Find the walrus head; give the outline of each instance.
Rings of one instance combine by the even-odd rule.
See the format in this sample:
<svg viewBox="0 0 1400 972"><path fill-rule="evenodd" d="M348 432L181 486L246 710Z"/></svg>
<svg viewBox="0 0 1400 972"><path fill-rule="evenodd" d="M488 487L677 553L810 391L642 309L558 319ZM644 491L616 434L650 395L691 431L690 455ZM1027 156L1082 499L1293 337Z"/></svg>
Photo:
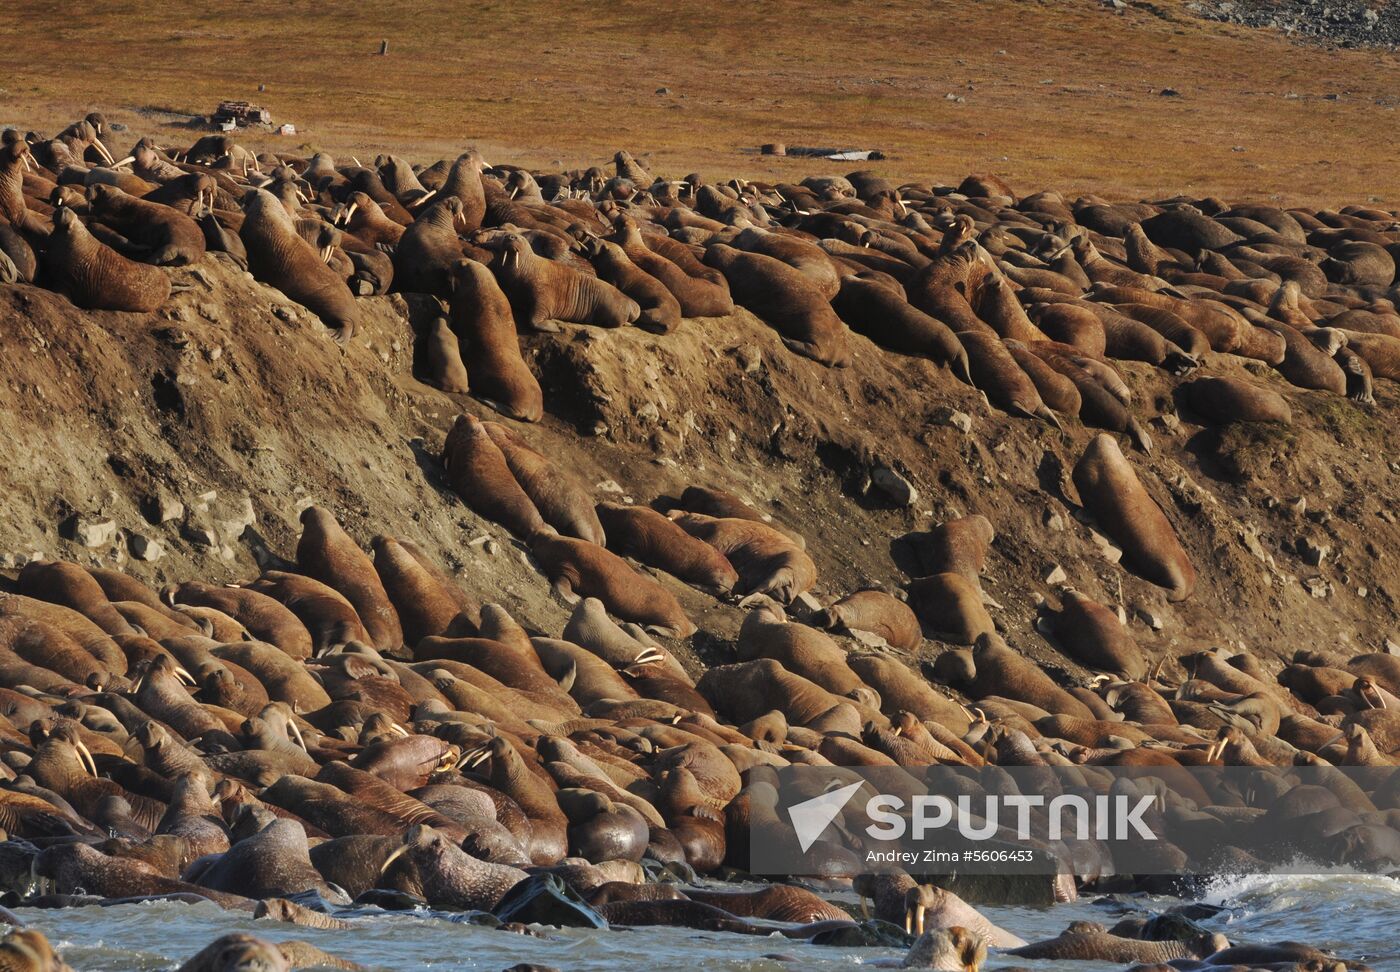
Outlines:
<svg viewBox="0 0 1400 972"><path fill-rule="evenodd" d="M53 213L54 234L66 234L78 239L87 237L87 230L76 212L69 206L61 206Z"/></svg>

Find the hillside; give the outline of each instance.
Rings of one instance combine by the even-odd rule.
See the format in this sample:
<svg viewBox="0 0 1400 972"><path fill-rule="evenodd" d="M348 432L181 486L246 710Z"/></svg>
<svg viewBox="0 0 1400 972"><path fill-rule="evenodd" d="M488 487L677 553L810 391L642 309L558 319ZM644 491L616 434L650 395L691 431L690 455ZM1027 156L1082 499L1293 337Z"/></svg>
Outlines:
<svg viewBox="0 0 1400 972"><path fill-rule="evenodd" d="M1034 630L1037 600L1059 597L1050 573L1059 564L1069 584L1108 605L1123 607L1138 642L1151 654L1238 644L1276 660L1313 644L1375 651L1400 634L1393 566L1400 544L1395 515L1399 396L1393 383L1377 381L1374 407L1291 387L1265 366L1211 353L1202 369L1212 374L1246 374L1285 395L1294 410L1292 426L1240 425L1218 432L1177 416L1171 375L1140 363L1117 361L1157 446L1152 456L1131 455L1150 492L1169 513L1202 577L1195 595L1181 604L1105 558L1078 509L1068 472L1095 431L1070 421L1063 436L1044 424L1008 417L928 361L889 353L853 334L853 365L830 370L784 349L774 332L742 309L731 318L689 320L673 335L569 326L526 342L527 359L543 380L549 414L538 426L512 425L604 500L625 496L644 504L696 484L732 489L804 536L820 571L815 597L824 604L869 584L897 590L911 577L899 538L961 514L984 513L998 531L983 581L994 620L1023 651L1061 671L1085 675ZM0 432L14 451L0 473L0 547L12 568L37 553L120 568L155 585L198 577L212 582L248 580L275 557L294 556L300 509L312 502L329 507L363 546L378 532L417 540L482 600L499 600L531 628L554 635L569 613L506 530L480 519L446 489L438 457L445 432L460 411L502 420L470 397L445 395L413 377L413 312L400 296L364 299L365 332L343 353L310 314L213 254L174 278L192 285L155 316L75 310L63 297L31 287L6 288L0 301L0 340L7 349L0 394ZM692 647L702 662L721 662L745 612L657 574L702 628ZM920 494L911 508L898 507L867 481L878 464L899 470ZM121 533L90 548L71 536L75 524L109 523ZM133 534L159 542L164 554L152 562L131 558ZM158 524L161 496L183 503L183 514ZM1304 560L1299 540L1328 551L1319 567ZM970 434L946 423L949 408L972 417ZM922 651L930 658L947 646L926 639Z"/></svg>

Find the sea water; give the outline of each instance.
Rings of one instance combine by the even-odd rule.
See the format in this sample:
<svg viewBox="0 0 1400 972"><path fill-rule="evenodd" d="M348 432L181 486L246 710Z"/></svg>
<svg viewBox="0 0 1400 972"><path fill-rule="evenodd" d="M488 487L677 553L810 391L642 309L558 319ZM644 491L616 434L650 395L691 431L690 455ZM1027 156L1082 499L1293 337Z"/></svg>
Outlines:
<svg viewBox="0 0 1400 972"><path fill-rule="evenodd" d="M542 929L540 939L453 921L426 913L386 913L352 919L353 929L329 931L263 921L208 905L156 902L58 910L17 909L21 917L46 933L73 967L81 972L133 972L137 970L171 970L215 938L230 931L246 931L274 941L297 938L370 967L383 970L448 969L499 970L523 961L577 972L660 972L664 970L745 972L847 968L902 956L899 949L818 946L777 936L753 936L669 928L595 930ZM1381 970L1400 970L1400 882L1386 877L1338 874L1311 876L1259 876L1217 880L1206 888L1200 899L1225 909L1202 924L1239 942L1299 941L1334 949L1344 956L1364 960ZM1111 925L1130 908L1148 912L1163 911L1180 901L1161 897L1086 899L1049 908L985 906L987 918L1030 941L1055 935L1072 920L1091 920ZM1065 972L1106 972L1123 968L1120 964L1030 961L1035 968ZM986 968L1017 963L992 956Z"/></svg>

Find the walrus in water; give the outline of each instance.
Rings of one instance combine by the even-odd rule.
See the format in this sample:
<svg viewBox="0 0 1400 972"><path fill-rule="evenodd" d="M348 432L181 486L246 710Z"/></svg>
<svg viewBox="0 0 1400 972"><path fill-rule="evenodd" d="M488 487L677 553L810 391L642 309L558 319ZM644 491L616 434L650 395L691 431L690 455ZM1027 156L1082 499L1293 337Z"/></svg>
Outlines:
<svg viewBox="0 0 1400 972"><path fill-rule="evenodd" d="M62 207L54 214L54 229L47 242L43 266L49 284L78 306L86 309L151 312L163 305L170 295L170 281L164 272L155 267L130 260L93 237L74 211L68 207Z"/></svg>
<svg viewBox="0 0 1400 972"><path fill-rule="evenodd" d="M1111 539L1122 547L1129 562L1141 576L1167 590L1169 601L1180 601L1189 597L1195 587L1197 573L1165 514L1147 492L1112 436L1100 433L1089 445L1073 469L1072 478L1085 508Z"/></svg>
<svg viewBox="0 0 1400 972"><path fill-rule="evenodd" d="M543 416L542 390L522 357L509 301L487 267L476 261L464 260L457 264L453 275L449 323L460 345L472 392L500 412L521 421L536 422Z"/></svg>
<svg viewBox="0 0 1400 972"><path fill-rule="evenodd" d="M290 972L292 967L277 945L245 933L232 933L215 940L182 964L176 972Z"/></svg>
<svg viewBox="0 0 1400 972"><path fill-rule="evenodd" d="M264 190L252 188L244 199L244 218L239 235L247 251L249 268L255 278L280 290L290 299L308 308L333 330L336 342L343 346L355 335L359 316L353 297L342 278L322 260L320 254L298 234L291 216L276 197Z"/></svg>
<svg viewBox="0 0 1400 972"><path fill-rule="evenodd" d="M535 254L526 239L518 234L509 234L501 245L499 264L493 267L503 290L509 297L517 325L538 330L548 321L555 320L606 327L619 327L636 322L642 312L639 305L611 284Z"/></svg>
<svg viewBox="0 0 1400 972"><path fill-rule="evenodd" d="M60 957L44 934L36 929L23 928L10 930L0 942L0 969L4 972L73 972L72 968Z"/></svg>

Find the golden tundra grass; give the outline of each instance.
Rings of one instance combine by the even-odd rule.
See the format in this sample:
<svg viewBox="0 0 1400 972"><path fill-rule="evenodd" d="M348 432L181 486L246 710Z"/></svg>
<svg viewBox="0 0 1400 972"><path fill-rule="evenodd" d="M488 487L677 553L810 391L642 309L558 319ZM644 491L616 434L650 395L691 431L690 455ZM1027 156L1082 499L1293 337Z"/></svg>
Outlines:
<svg viewBox="0 0 1400 972"><path fill-rule="evenodd" d="M141 132L183 143L192 133L160 126L136 110L154 106L207 114L223 98L254 100L300 129L295 139L257 138L259 144L364 155L388 147L416 161L431 161L476 143L487 157L540 166L600 164L624 146L662 174L704 173L769 178L848 170L864 166L754 155L760 142L883 149L890 158L873 166L897 179L954 181L972 170L1000 173L1023 193L1042 187L1149 198L1177 192L1321 205L1363 202L1400 206L1392 165L1400 59L1391 53L1296 46L1273 34L1193 21L1178 0L1116 14L1094 0L930 2L926 0L761 0L737 5L703 0L485 0L469 3L416 0L199 0L178 4L133 0L89 0L76 7L39 0L11 0L0 23L0 44L13 55L0 85L0 123L54 130L94 106ZM391 44L388 58L375 56L382 38Z"/></svg>

